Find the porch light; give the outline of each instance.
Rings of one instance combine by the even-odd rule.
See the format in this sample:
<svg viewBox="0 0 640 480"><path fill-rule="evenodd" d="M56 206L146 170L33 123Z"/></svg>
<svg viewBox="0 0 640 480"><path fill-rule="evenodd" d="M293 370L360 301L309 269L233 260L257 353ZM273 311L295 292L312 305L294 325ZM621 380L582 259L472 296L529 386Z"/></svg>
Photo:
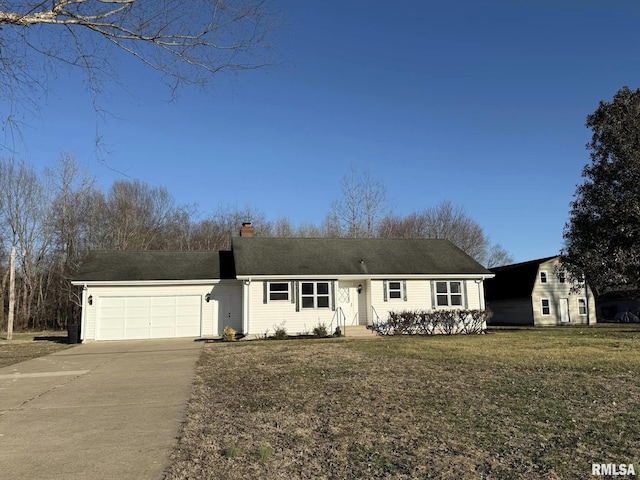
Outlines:
<svg viewBox="0 0 640 480"><path fill-rule="evenodd" d="M362 284L359 284L357 288L358 294L361 294L363 288Z"/></svg>
<svg viewBox="0 0 640 480"><path fill-rule="evenodd" d="M205 300L208 304L209 303L211 298L210 293L207 293L205 296Z"/></svg>
<svg viewBox="0 0 640 480"><path fill-rule="evenodd" d="M92 295L90 295L87 300L88 301L88 305L92 305L93 303L93 299Z"/></svg>

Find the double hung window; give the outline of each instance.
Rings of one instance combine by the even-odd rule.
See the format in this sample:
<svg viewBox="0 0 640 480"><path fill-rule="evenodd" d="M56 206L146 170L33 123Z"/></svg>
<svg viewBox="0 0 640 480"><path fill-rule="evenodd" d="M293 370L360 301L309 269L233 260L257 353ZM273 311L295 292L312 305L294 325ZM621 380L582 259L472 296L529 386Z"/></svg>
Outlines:
<svg viewBox="0 0 640 480"><path fill-rule="evenodd" d="M462 307L463 303L462 298L462 282L458 281L438 281L436 284L436 306L443 306Z"/></svg>
<svg viewBox="0 0 640 480"><path fill-rule="evenodd" d="M270 282L268 291L269 293L269 301L288 301L290 298L290 282Z"/></svg>
<svg viewBox="0 0 640 480"><path fill-rule="evenodd" d="M301 308L330 308L330 287L329 282L301 282L300 287L300 292Z"/></svg>
<svg viewBox="0 0 640 480"><path fill-rule="evenodd" d="M548 299L541 299L541 307L542 315L550 315L550 300Z"/></svg>

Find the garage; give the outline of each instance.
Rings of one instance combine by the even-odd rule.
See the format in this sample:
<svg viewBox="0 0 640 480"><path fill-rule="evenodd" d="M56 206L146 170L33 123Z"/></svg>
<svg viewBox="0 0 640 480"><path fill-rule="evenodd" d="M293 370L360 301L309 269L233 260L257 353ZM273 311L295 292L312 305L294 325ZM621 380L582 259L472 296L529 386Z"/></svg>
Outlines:
<svg viewBox="0 0 640 480"><path fill-rule="evenodd" d="M98 298L96 325L96 340L153 339L161 338L196 337L201 335L202 296L196 295L174 295L172 296L106 296Z"/></svg>
<svg viewBox="0 0 640 480"><path fill-rule="evenodd" d="M231 252L194 251L91 251L88 255L72 281L80 290L82 302L81 341L130 340L213 336L218 335L218 317L224 315L224 325L242 326L241 285L235 278Z"/></svg>

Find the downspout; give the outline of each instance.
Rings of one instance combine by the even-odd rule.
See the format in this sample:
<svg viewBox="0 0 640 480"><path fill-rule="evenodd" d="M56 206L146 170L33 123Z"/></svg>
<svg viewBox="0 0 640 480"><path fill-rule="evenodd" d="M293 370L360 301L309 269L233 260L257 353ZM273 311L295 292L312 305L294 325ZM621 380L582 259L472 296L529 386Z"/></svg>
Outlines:
<svg viewBox="0 0 640 480"><path fill-rule="evenodd" d="M82 290L82 297L81 304L82 302L81 313L80 336L80 343L84 342L86 329L86 320L87 298L87 292L88 288L86 284L84 284Z"/></svg>
<svg viewBox="0 0 640 480"><path fill-rule="evenodd" d="M243 310L242 314L243 318L243 332L245 335L249 335L249 328L250 306L250 294L251 278L243 280L243 286L242 290L243 298L242 300Z"/></svg>
<svg viewBox="0 0 640 480"><path fill-rule="evenodd" d="M479 299L479 304L480 310L484 310L485 308L484 301L483 282L485 278L486 277L482 277L479 279L477 279L473 281L477 284Z"/></svg>

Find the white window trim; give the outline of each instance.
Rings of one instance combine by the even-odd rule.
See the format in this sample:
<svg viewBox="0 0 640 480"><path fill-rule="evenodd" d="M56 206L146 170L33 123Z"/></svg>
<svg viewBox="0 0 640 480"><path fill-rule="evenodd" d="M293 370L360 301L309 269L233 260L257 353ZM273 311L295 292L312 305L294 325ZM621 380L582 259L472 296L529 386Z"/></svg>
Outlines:
<svg viewBox="0 0 640 480"><path fill-rule="evenodd" d="M548 275L547 271L540 271L540 283L544 284L548 283Z"/></svg>
<svg viewBox="0 0 640 480"><path fill-rule="evenodd" d="M541 314L544 316L550 316L551 314L551 302L549 298L541 298L541 303L540 301L541 309ZM546 300L547 304L548 313L544 313L544 309L545 309L544 303Z"/></svg>
<svg viewBox="0 0 640 480"><path fill-rule="evenodd" d="M385 283L387 301L395 302L399 301L402 302L406 301L405 282L402 280L387 280ZM391 297L391 291L396 292L400 291L400 298ZM391 289L391 283L399 283L400 286L399 289Z"/></svg>
<svg viewBox="0 0 640 480"><path fill-rule="evenodd" d="M434 296L435 294L434 303L436 308L448 308L461 309L465 308L466 301L465 296L465 289L463 280L438 280L434 282ZM447 293L438 293L437 288L438 283L445 283L447 287ZM438 297L443 295L447 295L447 305L438 305ZM460 287L459 293L451 293L451 283L458 283ZM456 296L460 296L461 301L460 305L453 305L451 301L451 297L455 295Z"/></svg>
<svg viewBox="0 0 640 480"><path fill-rule="evenodd" d="M291 282L277 281L267 281L267 303L276 302L291 302L291 294L292 296L291 287ZM272 284L287 284L287 299L271 299L271 293L285 293L284 291L272 292L271 287Z"/></svg>
<svg viewBox="0 0 640 480"><path fill-rule="evenodd" d="M588 306L587 299L584 297L580 297L578 298L577 299L577 311L579 316L587 316L588 314ZM581 301L584 302L584 313L580 313L580 305Z"/></svg>
<svg viewBox="0 0 640 480"><path fill-rule="evenodd" d="M332 310L332 281L301 281L299 289L300 305L300 310L310 310L323 309ZM308 283L313 284L313 294L302 294L302 285ZM328 307L318 307L318 296L323 297L328 297ZM327 294L318 294L318 290L317 288L318 284L327 284L328 288L327 290ZM305 307L304 305L303 298L313 298L313 307Z"/></svg>

